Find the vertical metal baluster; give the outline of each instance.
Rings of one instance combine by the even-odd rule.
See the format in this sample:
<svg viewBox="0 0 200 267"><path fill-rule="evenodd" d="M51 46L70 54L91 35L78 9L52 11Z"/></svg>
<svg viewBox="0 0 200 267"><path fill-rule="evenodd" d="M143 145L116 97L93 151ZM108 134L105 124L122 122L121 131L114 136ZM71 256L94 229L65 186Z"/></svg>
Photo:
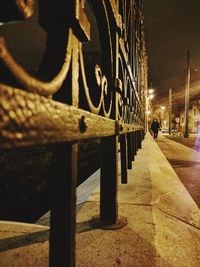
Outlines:
<svg viewBox="0 0 200 267"><path fill-rule="evenodd" d="M120 138L120 149L121 165L121 180L122 184L126 184L127 182L127 148L126 137L125 135L121 135Z"/></svg>
<svg viewBox="0 0 200 267"><path fill-rule="evenodd" d="M125 218L121 217L119 219L118 214L117 192L118 190L118 137L114 136L103 138L101 140L101 173L100 196L100 225L104 226L108 229L116 229L125 226L127 222ZM115 40L113 40L115 54L114 71L114 79L118 77L119 73L118 55L119 57L119 41L118 34L116 31L115 36ZM114 99L113 113L111 118L117 120L118 118L118 96L115 92ZM116 2L118 6L118 1L116 1Z"/></svg>
<svg viewBox="0 0 200 267"><path fill-rule="evenodd" d="M54 171L51 183L51 209L50 232L50 258L49 256L50 264L49 262L50 267L75 267L75 244L76 222L76 209L75 211L76 203L76 188L77 166L77 144L63 143L65 144L58 144L54 150L55 162Z"/></svg>
<svg viewBox="0 0 200 267"><path fill-rule="evenodd" d="M138 143L137 132L139 131L135 131L134 133L135 137L135 155L137 155L138 147Z"/></svg>
<svg viewBox="0 0 200 267"><path fill-rule="evenodd" d="M49 255L50 267L74 267L76 264L76 198L77 172L77 163L78 145L66 142L57 145L54 151L55 155L55 164L51 187L51 209L50 232L50 251ZM78 75L79 71L78 58L78 53L79 49L78 44L78 39L73 35L72 68L71 79L66 80L61 91L58 91L57 100L65 102L66 91L68 87L71 88L71 93L68 97L68 102L74 106L78 107L79 98Z"/></svg>
<svg viewBox="0 0 200 267"><path fill-rule="evenodd" d="M103 138L101 140L101 171L100 194L100 225L113 225L117 224L118 216L117 189L118 191L118 137L114 136ZM118 77L118 36L116 32L115 36L115 40L113 40L113 44L115 44L115 77ZM118 116L118 108L117 110L118 102L118 96L115 92L113 104L114 103L113 109L112 118L116 120ZM109 69L110 66L104 66Z"/></svg>
<svg viewBox="0 0 200 267"><path fill-rule="evenodd" d="M138 129L136 133L137 147L137 152L139 148L139 141L140 143L139 136L139 131Z"/></svg>
<svg viewBox="0 0 200 267"><path fill-rule="evenodd" d="M146 131L142 130L142 140L144 140L145 136L145 132Z"/></svg>
<svg viewBox="0 0 200 267"><path fill-rule="evenodd" d="M138 149L141 149L142 145L141 147L142 137L142 130L139 130L138 133Z"/></svg>
<svg viewBox="0 0 200 267"><path fill-rule="evenodd" d="M139 131L138 129L136 133L137 145L137 153L139 149Z"/></svg>
<svg viewBox="0 0 200 267"><path fill-rule="evenodd" d="M132 143L132 150L131 155L132 153L132 161L136 160L135 159L135 132L133 132L131 133Z"/></svg>
<svg viewBox="0 0 200 267"><path fill-rule="evenodd" d="M128 133L127 136L127 148L128 152L127 150L128 154L127 152L128 160L128 169L132 169L132 142L131 133Z"/></svg>
<svg viewBox="0 0 200 267"><path fill-rule="evenodd" d="M100 196L100 223L103 225L111 225L116 223L118 217L117 194L118 167L117 150L117 137L105 137L107 138L102 138L101 143L101 173Z"/></svg>

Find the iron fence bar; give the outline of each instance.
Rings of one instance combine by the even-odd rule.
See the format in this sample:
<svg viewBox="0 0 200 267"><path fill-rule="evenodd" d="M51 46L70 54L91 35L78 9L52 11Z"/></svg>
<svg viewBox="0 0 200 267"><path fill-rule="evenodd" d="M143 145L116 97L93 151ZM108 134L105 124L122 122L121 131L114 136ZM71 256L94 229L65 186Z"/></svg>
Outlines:
<svg viewBox="0 0 200 267"><path fill-rule="evenodd" d="M128 133L127 136L127 151L128 161L127 159L128 163L128 169L131 170L132 168L132 142L131 133Z"/></svg>
<svg viewBox="0 0 200 267"><path fill-rule="evenodd" d="M122 184L126 184L127 182L127 142L125 134L121 135L120 135L119 141L120 139L120 151L121 167L121 180Z"/></svg>
<svg viewBox="0 0 200 267"><path fill-rule="evenodd" d="M101 166L100 189L100 222L101 226L111 229L114 228L119 227L118 208L117 198L118 184L118 137L114 136L109 137L101 138ZM118 36L116 32L110 36L110 40L113 44L112 48L113 50L113 60L114 58L113 67L113 74L112 80L118 78ZM111 118L116 120L118 117L118 109L117 107L118 95L115 90L113 94L113 109L111 114ZM115 10L113 10L115 13L111 12L112 16L117 12L118 7L115 4ZM110 27L116 30L116 26L111 23Z"/></svg>
<svg viewBox="0 0 200 267"><path fill-rule="evenodd" d="M138 149L141 149L142 135L142 133L140 129L138 132Z"/></svg>
<svg viewBox="0 0 200 267"><path fill-rule="evenodd" d="M131 156L133 162L135 159L135 141L134 132L131 133L132 145L132 147Z"/></svg>
<svg viewBox="0 0 200 267"><path fill-rule="evenodd" d="M137 148L139 151L140 147L140 131L138 129L137 134Z"/></svg>
<svg viewBox="0 0 200 267"><path fill-rule="evenodd" d="M136 133L136 137L137 147L137 153L139 149L139 131L137 129Z"/></svg>
<svg viewBox="0 0 200 267"><path fill-rule="evenodd" d="M65 143L56 144L54 149L55 163L55 171L52 178L54 186L51 189L51 200L50 232L50 238L49 263L50 267L75 267L76 263L76 197L77 175L78 147L78 143L70 143L65 142ZM72 37L73 43L72 62L71 81L68 79L61 89L63 92L67 89L64 87L71 87L71 93L68 100L73 106L78 107L79 105L79 99L78 90L79 86L78 79L79 68L78 61L79 42L75 35ZM62 96L57 96L58 100L63 101Z"/></svg>
<svg viewBox="0 0 200 267"><path fill-rule="evenodd" d="M137 135L138 131L136 131L135 134L135 155L137 155L138 147L138 133Z"/></svg>
<svg viewBox="0 0 200 267"><path fill-rule="evenodd" d="M100 226L108 226L115 225L117 221L118 217L117 195L118 167L118 160L117 137L107 137L101 139L101 169L100 192Z"/></svg>
<svg viewBox="0 0 200 267"><path fill-rule="evenodd" d="M50 224L49 267L75 267L75 255L76 247L75 243L76 221L76 194L75 194L77 182L76 180L77 174L77 144L65 143L60 143L62 144L57 144L53 151L54 159L53 171L50 186L50 193L51 209Z"/></svg>
<svg viewBox="0 0 200 267"><path fill-rule="evenodd" d="M129 77L130 77L130 81L133 88L134 88L134 92L136 99L137 102L140 107L141 105L139 98L139 95L136 89L136 81L134 80L130 65L129 64L129 63L126 51L125 50L123 38L122 40L121 38L119 42L120 46L120 51L123 56L123 60L124 60L127 72Z"/></svg>
<svg viewBox="0 0 200 267"><path fill-rule="evenodd" d="M103 117L75 107L70 105L60 103L56 101L17 89L12 88L4 85L0 85L0 96L1 100L0 105L0 111L5 122L0 125L0 147L3 148L19 147L42 144L47 144L68 141L76 141L85 139L117 135L135 131L143 127L138 124L132 125ZM35 114L30 118L30 114ZM96 127L97 124L100 127Z"/></svg>

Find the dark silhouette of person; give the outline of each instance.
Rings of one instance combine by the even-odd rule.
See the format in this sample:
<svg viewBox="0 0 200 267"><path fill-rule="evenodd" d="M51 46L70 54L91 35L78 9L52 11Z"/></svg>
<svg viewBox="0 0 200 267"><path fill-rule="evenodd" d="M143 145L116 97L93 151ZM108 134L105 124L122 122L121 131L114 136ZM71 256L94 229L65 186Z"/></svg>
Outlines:
<svg viewBox="0 0 200 267"><path fill-rule="evenodd" d="M160 130L160 125L157 119L155 118L154 118L151 124L151 130L153 133L154 140L156 137L157 139L159 128Z"/></svg>

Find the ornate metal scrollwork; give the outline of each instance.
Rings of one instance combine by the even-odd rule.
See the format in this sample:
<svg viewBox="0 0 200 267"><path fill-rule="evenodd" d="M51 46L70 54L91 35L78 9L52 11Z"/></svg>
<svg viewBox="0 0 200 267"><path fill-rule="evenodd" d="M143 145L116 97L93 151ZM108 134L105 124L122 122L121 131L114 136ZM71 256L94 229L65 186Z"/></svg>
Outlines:
<svg viewBox="0 0 200 267"><path fill-rule="evenodd" d="M2 60L5 65L15 78L23 87L23 89L28 91L34 93L45 96L49 96L58 91L64 81L69 70L71 60L72 42L72 32L70 31L67 45L66 50L66 55L63 61L63 64L60 71L59 72L50 82L44 82L40 80L37 79L26 72L23 67L18 64L8 50L6 46L5 41L1 36L0 40L0 60Z"/></svg>
<svg viewBox="0 0 200 267"><path fill-rule="evenodd" d="M80 47L80 67L83 83L83 87L87 101L90 111L96 114L99 114L102 104L103 98L103 90L100 90L100 96L99 98L96 107L93 103L90 96L89 88L87 82L85 70L84 66L84 62L82 50ZM91 75L95 75L97 83L97 87L98 85L100 88L102 77L101 69L97 66L93 74L92 72ZM99 93L98 94L99 96Z"/></svg>
<svg viewBox="0 0 200 267"><path fill-rule="evenodd" d="M141 111L141 106L144 105L144 99L141 98L144 94L143 90L145 90L143 85L145 81L146 77L144 77L144 69L146 69L145 54L146 56L145 47L145 43L143 31L143 23L141 9L141 1L121 1L119 7L119 11L121 15L123 22L122 33L120 40L120 46L119 67L119 71L120 79L122 79L124 88L122 95L122 100L119 101L124 101L123 109L124 109L123 115L118 118L124 122L131 123L139 123L139 116L144 116Z"/></svg>
<svg viewBox="0 0 200 267"><path fill-rule="evenodd" d="M101 61L102 59L101 66L93 61L94 66L92 70L91 67L88 71L85 66L84 55L82 44L79 49L81 77L82 78L83 88L85 95L88 107L90 111L96 114L100 114L108 118L110 118L113 107L113 93L112 88L111 77L113 77L113 68L112 64L113 60L112 49L113 44L112 43L112 39L110 33L109 17L107 13L107 10L105 1L102 1L102 3L96 3L89 1L91 7L90 12L94 12L95 17L97 26L96 33L97 35L99 32L100 46L102 50L105 46L107 48L102 54ZM100 25L103 19L105 28L104 27L103 31ZM105 60L108 60L109 57L109 62L110 63L106 64ZM107 32L106 33L106 36L103 36L103 32ZM100 16L97 12L101 12L101 18ZM93 98L95 94L95 99Z"/></svg>
<svg viewBox="0 0 200 267"><path fill-rule="evenodd" d="M102 74L102 72L100 66L96 65L95 68L95 76L97 83L97 84L100 89L102 93L102 101L103 113L105 117L110 117L111 110L112 106L112 96L109 102L108 109L107 111L106 104L106 97L108 94L108 82L106 76ZM112 95L112 92L111 93Z"/></svg>
<svg viewBox="0 0 200 267"><path fill-rule="evenodd" d="M106 76L102 74L102 71L99 65L94 66L94 73L90 73L90 76L94 75L96 81L95 86L97 88L93 88L91 89L100 91L98 93L99 97L96 106L93 102L90 95L90 90L88 85L84 66L84 62L82 50L80 48L80 64L81 74L83 82L83 87L87 101L89 108L90 111L96 114L99 114L101 109L103 109L103 114L105 117L109 117L111 112L112 104L112 96L107 110L106 105L106 97L108 93L108 82Z"/></svg>

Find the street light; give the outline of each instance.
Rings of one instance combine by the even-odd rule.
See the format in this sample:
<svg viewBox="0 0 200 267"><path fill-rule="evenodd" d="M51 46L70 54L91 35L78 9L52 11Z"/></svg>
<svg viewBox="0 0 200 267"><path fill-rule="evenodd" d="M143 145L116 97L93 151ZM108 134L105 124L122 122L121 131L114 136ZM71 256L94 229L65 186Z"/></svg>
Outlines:
<svg viewBox="0 0 200 267"><path fill-rule="evenodd" d="M151 99L151 101L154 97L154 95L149 95L149 99Z"/></svg>
<svg viewBox="0 0 200 267"><path fill-rule="evenodd" d="M149 94L153 94L154 90L155 89L150 88L152 89L147 90L149 91Z"/></svg>

